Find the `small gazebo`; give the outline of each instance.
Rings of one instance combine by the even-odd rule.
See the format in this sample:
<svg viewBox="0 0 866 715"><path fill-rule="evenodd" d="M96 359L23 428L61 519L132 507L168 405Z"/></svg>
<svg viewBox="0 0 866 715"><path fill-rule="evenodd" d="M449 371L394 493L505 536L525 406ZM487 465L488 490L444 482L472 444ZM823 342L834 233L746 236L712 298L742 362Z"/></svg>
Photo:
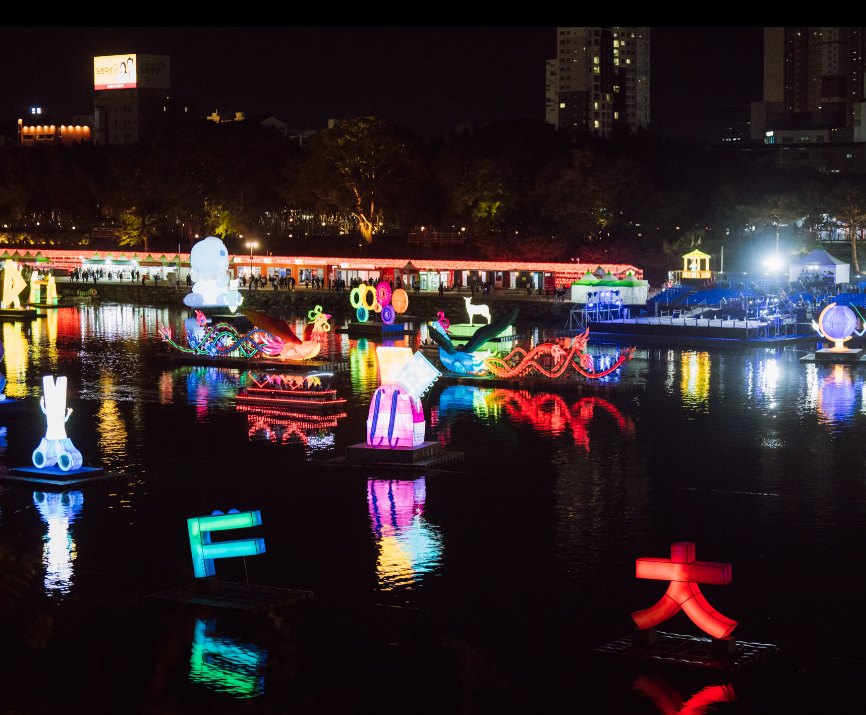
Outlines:
<svg viewBox="0 0 866 715"><path fill-rule="evenodd" d="M710 255L704 253L696 249L691 252L683 256L684 264L682 277L692 279L708 279L712 277L709 266Z"/></svg>

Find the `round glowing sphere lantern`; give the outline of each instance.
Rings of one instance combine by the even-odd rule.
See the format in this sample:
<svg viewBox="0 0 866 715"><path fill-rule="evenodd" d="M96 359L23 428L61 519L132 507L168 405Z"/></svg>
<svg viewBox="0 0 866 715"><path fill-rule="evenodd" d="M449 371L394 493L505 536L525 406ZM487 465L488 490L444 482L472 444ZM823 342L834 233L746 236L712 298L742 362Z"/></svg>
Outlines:
<svg viewBox="0 0 866 715"><path fill-rule="evenodd" d="M832 303L821 312L818 321L819 328L822 334L835 342L834 351L845 351L844 342L852 337L857 325L857 317L849 307Z"/></svg>
<svg viewBox="0 0 866 715"><path fill-rule="evenodd" d="M400 314L404 313L408 307L408 296L405 290L401 288L397 288L393 293L391 297L391 304L393 307L395 313Z"/></svg>

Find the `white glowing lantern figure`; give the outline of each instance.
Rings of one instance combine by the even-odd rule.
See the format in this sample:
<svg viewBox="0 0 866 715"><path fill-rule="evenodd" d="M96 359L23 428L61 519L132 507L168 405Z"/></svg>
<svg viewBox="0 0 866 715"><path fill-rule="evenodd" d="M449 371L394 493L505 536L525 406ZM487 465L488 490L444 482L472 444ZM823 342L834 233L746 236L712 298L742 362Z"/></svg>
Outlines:
<svg viewBox="0 0 866 715"><path fill-rule="evenodd" d="M34 467L43 468L58 465L63 472L81 468L84 458L66 435L65 424L72 412L71 408L66 408L67 377L57 377L56 382L52 376L43 376L43 396L40 403L41 408L46 417L47 425L46 434L32 456Z"/></svg>

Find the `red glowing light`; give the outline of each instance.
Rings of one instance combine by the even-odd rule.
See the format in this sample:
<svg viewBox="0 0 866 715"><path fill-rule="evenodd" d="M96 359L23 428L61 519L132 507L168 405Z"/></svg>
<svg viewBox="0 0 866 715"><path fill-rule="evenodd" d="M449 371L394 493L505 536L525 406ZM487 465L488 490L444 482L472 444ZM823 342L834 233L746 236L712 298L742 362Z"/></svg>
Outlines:
<svg viewBox="0 0 866 715"><path fill-rule="evenodd" d="M709 604L697 585L701 583L723 585L731 583L731 564L695 561L694 543L681 542L671 545L671 559L641 558L636 561L636 578L670 580L670 586L660 601L650 608L631 614L639 629L646 629L657 625L683 610L696 625L715 638L728 637L738 623L722 615Z"/></svg>
<svg viewBox="0 0 866 715"><path fill-rule="evenodd" d="M700 715L707 712L712 704L735 701L737 697L732 685L713 685L705 687L684 703L681 694L673 688L662 678L655 674L638 676L632 687L650 699L663 715Z"/></svg>
<svg viewBox="0 0 866 715"><path fill-rule="evenodd" d="M585 333L574 337L570 349L567 353L561 346L550 343L538 345L527 353L523 348L517 347L504 358L497 357L484 359L486 368L499 377L513 377L529 370L535 370L549 378L560 378L570 367L586 378L596 379L607 376L632 359L635 348L626 348L611 367L601 372L590 372L583 368L592 369L592 357L585 352L589 332L588 328ZM549 354L554 366L549 372L537 362L537 358ZM522 355L520 362L513 367L508 363L515 355Z"/></svg>

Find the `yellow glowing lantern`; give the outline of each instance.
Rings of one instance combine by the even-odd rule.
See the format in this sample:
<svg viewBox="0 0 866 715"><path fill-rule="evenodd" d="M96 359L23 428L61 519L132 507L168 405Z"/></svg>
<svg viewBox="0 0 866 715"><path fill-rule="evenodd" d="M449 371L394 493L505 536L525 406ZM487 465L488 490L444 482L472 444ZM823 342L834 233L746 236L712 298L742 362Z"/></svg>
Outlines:
<svg viewBox="0 0 866 715"><path fill-rule="evenodd" d="M27 286L17 267L11 259L6 259L4 267L4 280L2 301L0 305L3 309L9 308L13 304L16 309L21 309L21 304L19 295Z"/></svg>
<svg viewBox="0 0 866 715"><path fill-rule="evenodd" d="M386 347L380 346L375 349L378 358L379 380L382 385L393 382L400 371L412 358L413 352L411 348L405 347Z"/></svg>
<svg viewBox="0 0 866 715"><path fill-rule="evenodd" d="M709 268L709 260L711 256L696 249L691 252L683 256L684 264L682 278L699 279L707 279L712 278L712 274Z"/></svg>

